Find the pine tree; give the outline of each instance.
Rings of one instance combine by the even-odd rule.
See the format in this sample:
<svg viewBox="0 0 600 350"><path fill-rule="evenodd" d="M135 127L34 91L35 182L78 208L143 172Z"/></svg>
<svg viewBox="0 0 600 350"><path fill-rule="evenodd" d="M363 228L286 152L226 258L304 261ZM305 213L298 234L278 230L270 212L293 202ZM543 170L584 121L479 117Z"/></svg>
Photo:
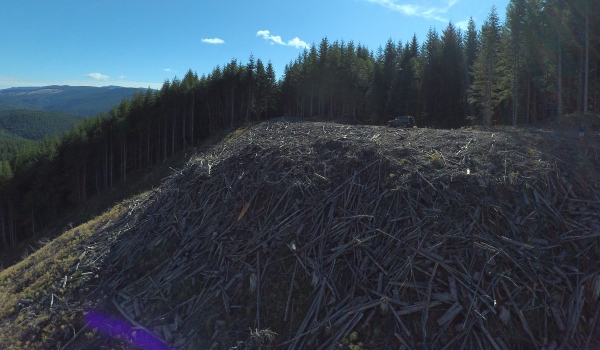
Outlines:
<svg viewBox="0 0 600 350"><path fill-rule="evenodd" d="M520 67L521 55L521 46L526 14L525 7L526 0L511 0L507 8L507 20L506 27L508 36L509 35L511 47L511 53L510 57L512 61L512 85L511 89L512 105L512 115L511 122L513 126L517 125L518 118L519 96Z"/></svg>
<svg viewBox="0 0 600 350"><path fill-rule="evenodd" d="M265 73L265 90L266 97L265 106L265 119L269 119L273 116L276 109L277 103L276 97L278 94L277 84L275 72L271 61L268 61Z"/></svg>
<svg viewBox="0 0 600 350"><path fill-rule="evenodd" d="M467 30L464 36L464 50L465 54L464 59L465 60L464 67L465 86L463 90L467 96L468 95L468 91L473 82L473 65L480 51L481 46L480 42L479 33L477 32L476 25L472 17L471 17L468 22ZM467 98L466 103L466 113L471 117L474 113L474 106Z"/></svg>
<svg viewBox="0 0 600 350"><path fill-rule="evenodd" d="M441 108L441 94L444 93L440 90L441 64L441 41L437 32L434 28L430 28L425 41L421 50L421 89L420 93L421 109L421 116L422 124L435 127L440 126L440 121L443 114Z"/></svg>
<svg viewBox="0 0 600 350"><path fill-rule="evenodd" d="M478 106L482 115L482 121L484 126L491 126L494 110L498 103L497 87L499 74L498 67L498 58L500 46L500 30L499 19L494 5L491 11L481 30L481 50L473 65L473 72L474 80L470 89L470 101Z"/></svg>
<svg viewBox="0 0 600 350"><path fill-rule="evenodd" d="M464 126L466 121L464 106L464 102L466 97L463 89L464 85L463 51L461 35L458 29L450 22L442 34L441 44L440 77L439 83L441 92L440 110L441 114L439 117L440 125L447 128L454 128Z"/></svg>
<svg viewBox="0 0 600 350"><path fill-rule="evenodd" d="M186 101L183 113L183 119L182 132L184 148L187 146L187 140L186 136L189 135L190 139L190 145L194 146L195 122L195 115L196 93L197 87L199 83L198 75L190 69L186 74L182 82L182 86ZM189 126L186 127L186 117L189 110Z"/></svg>

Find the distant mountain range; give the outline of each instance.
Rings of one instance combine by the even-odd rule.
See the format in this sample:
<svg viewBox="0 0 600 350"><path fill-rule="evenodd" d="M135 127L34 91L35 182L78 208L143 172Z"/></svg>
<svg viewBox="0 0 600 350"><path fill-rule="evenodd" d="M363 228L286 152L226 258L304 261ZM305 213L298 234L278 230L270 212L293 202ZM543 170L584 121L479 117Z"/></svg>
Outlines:
<svg viewBox="0 0 600 350"><path fill-rule="evenodd" d="M135 92L145 92L147 89L139 88L128 88L116 86L99 87L79 86L56 86L32 87L21 87L4 89L0 90L0 111L11 110L22 110L26 109L64 112L70 114L80 116L93 116L97 115L102 111L108 112L113 106L117 105L125 98L129 98L133 96Z"/></svg>

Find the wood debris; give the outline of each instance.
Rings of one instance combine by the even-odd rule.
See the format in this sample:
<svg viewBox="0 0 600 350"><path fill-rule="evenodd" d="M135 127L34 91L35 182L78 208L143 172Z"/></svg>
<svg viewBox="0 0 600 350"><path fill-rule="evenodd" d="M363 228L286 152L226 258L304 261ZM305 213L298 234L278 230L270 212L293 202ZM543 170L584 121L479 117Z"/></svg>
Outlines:
<svg viewBox="0 0 600 350"><path fill-rule="evenodd" d="M206 150L141 202L132 203L131 212L94 237L113 237L110 246L97 244L94 253L82 254L80 266L98 265L102 270L101 281L119 312L165 341L180 348L207 348L216 342L227 348L234 346L252 329L269 329L276 333L276 342L281 349L329 349L358 331L359 339L379 348L436 349L472 348L501 349L599 346L598 314L600 289L599 206L593 175L577 177L556 165L556 159L534 157L508 133L387 129L316 123L282 119L257 125L241 137ZM201 164L211 164L210 171Z"/></svg>

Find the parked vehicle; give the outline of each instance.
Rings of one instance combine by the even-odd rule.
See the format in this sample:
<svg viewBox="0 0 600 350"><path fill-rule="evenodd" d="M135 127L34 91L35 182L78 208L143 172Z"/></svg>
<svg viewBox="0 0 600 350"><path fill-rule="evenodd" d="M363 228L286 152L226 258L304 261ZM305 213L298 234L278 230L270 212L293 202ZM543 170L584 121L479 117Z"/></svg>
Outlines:
<svg viewBox="0 0 600 350"><path fill-rule="evenodd" d="M414 119L414 117L410 116L399 116L387 122L387 123L389 127L397 127L410 128L416 125Z"/></svg>

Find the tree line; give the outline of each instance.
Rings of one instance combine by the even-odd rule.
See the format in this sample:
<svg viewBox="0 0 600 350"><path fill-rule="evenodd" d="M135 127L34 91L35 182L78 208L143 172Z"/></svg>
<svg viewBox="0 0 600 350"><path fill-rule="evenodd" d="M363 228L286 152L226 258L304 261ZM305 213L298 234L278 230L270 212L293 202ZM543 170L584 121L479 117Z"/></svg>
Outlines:
<svg viewBox="0 0 600 350"><path fill-rule="evenodd" d="M598 73L600 46L600 22L591 20L600 16L600 3L588 0L511 0L507 10L505 23L501 25L496 9L492 8L488 16L478 29L472 18L464 32L450 22L440 33L431 28L421 44L416 36L405 43L390 40L374 51L353 42L322 40L304 51L286 65L281 78L277 79L273 66L251 56L243 63L235 59L201 76L190 70L182 77L165 81L160 90L148 90L123 101L108 112L85 120L62 135L44 139L33 147L23 147L9 160L0 162L0 247L14 246L21 239L31 236L71 209L86 202L90 197L126 182L132 171L144 171L178 152L194 147L202 140L223 129L284 115L306 118L318 117L327 120L343 120L379 125L396 115L414 115L419 126L457 128L471 123L516 125L556 119L571 113L597 112L597 103L600 96Z"/></svg>

